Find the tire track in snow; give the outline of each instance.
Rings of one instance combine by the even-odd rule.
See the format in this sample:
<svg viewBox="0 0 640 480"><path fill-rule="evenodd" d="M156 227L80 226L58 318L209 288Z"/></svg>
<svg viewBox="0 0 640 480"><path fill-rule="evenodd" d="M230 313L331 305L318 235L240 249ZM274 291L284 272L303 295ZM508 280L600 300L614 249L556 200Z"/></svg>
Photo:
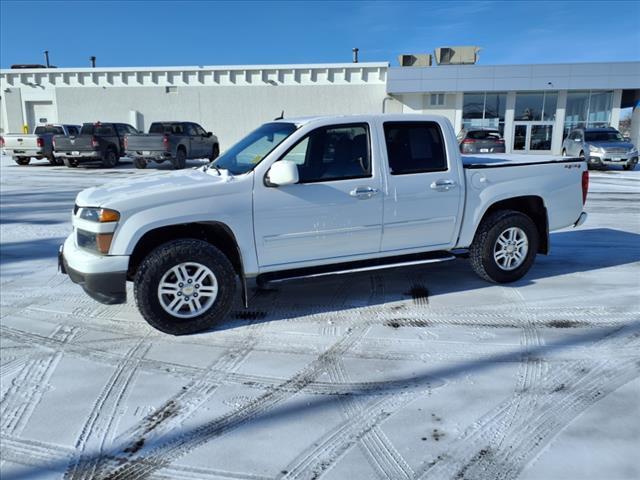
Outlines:
<svg viewBox="0 0 640 480"><path fill-rule="evenodd" d="M387 399L378 400L365 405L367 398L342 397L338 400L343 410L343 421L326 433L298 456L282 470L288 472L276 478L301 479L318 478L331 467L358 442L362 447L367 459L379 478L408 479L412 478L413 472L411 468L379 427L380 423L424 392L421 389L417 392L396 394ZM338 360L328 368L329 376L336 381L346 381L347 377L342 362Z"/></svg>
<svg viewBox="0 0 640 480"><path fill-rule="evenodd" d="M0 430L3 434L16 435L23 430L35 408L49 387L49 381L62 357L65 346L80 334L80 328L74 327L58 326L51 335L52 340L59 343L63 348L46 357L34 359L26 362L20 372L14 379L11 386L5 393L0 401Z"/></svg>
<svg viewBox="0 0 640 480"><path fill-rule="evenodd" d="M114 480L130 480L147 478L155 472L165 467L192 450L258 417L266 414L275 407L304 389L316 377L327 369L330 363L348 349L366 333L367 327L357 326L347 330L343 336L331 347L298 373L278 386L269 390L264 394L233 411L220 416L216 419L192 430L187 434L180 435L145 450L143 438L133 439L118 451L114 453L114 457L105 462L105 467L96 478Z"/></svg>
<svg viewBox="0 0 640 480"><path fill-rule="evenodd" d="M541 451L551 439L571 422L578 415L611 392L640 375L640 366L638 358L619 361L606 361L602 362L585 360L560 362L551 365L547 375L534 384L528 394L536 397L531 403L532 407L527 411L523 410L514 419L511 413L514 404L520 402L520 395L516 393L473 424L452 446L448 453L437 460L426 465L417 472L416 478L454 478L459 480L477 478L508 479L516 477L530 459ZM611 336L615 331L593 344L591 349L593 358L606 358L607 352L620 347L640 347L640 333ZM500 432L502 441L492 443L496 430Z"/></svg>
<svg viewBox="0 0 640 480"><path fill-rule="evenodd" d="M129 350L119 363L98 397L82 428L75 445L76 451L76 457L74 461L67 469L64 478L71 480L78 480L86 478L92 478L98 461L94 456L94 452L102 452L113 434L122 403L133 383L141 357L145 356L152 344L142 338ZM91 452L87 457L84 452Z"/></svg>

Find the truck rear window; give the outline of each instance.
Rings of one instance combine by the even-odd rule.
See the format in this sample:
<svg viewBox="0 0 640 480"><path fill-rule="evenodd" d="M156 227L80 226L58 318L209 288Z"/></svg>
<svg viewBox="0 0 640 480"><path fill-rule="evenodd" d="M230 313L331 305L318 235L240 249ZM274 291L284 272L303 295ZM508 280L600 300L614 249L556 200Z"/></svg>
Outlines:
<svg viewBox="0 0 640 480"><path fill-rule="evenodd" d="M443 136L439 126L436 122L384 122L385 137L390 170L392 175L396 175L442 171L448 170Z"/></svg>
<svg viewBox="0 0 640 480"><path fill-rule="evenodd" d="M35 128L34 133L37 134L46 134L50 133L52 134L63 135L64 131L62 127L54 126L39 126Z"/></svg>
<svg viewBox="0 0 640 480"><path fill-rule="evenodd" d="M83 135L94 135L111 136L115 136L115 131L112 125L106 125L98 124L100 125L89 124L85 124L82 126L81 133Z"/></svg>
<svg viewBox="0 0 640 480"><path fill-rule="evenodd" d="M149 129L149 133L158 134L176 134L180 135L184 134L184 132L182 124L166 123L153 123Z"/></svg>

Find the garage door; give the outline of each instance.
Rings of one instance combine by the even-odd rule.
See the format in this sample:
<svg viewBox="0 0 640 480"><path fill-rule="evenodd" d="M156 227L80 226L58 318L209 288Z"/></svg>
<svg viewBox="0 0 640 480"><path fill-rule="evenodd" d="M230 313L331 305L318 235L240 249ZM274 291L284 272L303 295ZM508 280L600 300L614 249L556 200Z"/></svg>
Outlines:
<svg viewBox="0 0 640 480"><path fill-rule="evenodd" d="M29 132L33 132L34 128L39 125L50 123L56 123L57 119L54 118L55 114L53 104L51 101L30 101L26 102L27 120L27 124L29 127Z"/></svg>

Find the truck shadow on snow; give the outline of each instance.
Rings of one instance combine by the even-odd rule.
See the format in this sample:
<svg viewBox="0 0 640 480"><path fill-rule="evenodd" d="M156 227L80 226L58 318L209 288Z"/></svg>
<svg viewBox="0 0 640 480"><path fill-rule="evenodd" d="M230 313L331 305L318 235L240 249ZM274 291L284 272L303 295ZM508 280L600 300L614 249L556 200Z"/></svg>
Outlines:
<svg viewBox="0 0 640 480"><path fill-rule="evenodd" d="M412 300L415 305L428 305L430 297L444 294L475 291L495 286L477 277L466 259L459 259L450 262L399 269L382 270L375 273L344 275L319 279L299 280L282 284L272 290L252 292L248 310L238 303L227 320L217 325L214 330L232 329L244 325L248 322L268 322L308 315L353 309L404 300ZM556 232L551 235L551 255L538 255L530 272L522 279L514 283L500 285L505 288L516 288L534 284L539 280L627 265L640 261L640 234L606 228ZM576 279L566 279L570 282L580 281Z"/></svg>

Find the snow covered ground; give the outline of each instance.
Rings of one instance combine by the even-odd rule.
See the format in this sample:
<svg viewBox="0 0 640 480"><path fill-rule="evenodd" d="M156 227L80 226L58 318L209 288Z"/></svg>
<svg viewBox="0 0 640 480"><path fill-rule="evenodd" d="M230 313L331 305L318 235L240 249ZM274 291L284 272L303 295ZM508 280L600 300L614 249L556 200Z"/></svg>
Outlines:
<svg viewBox="0 0 640 480"><path fill-rule="evenodd" d="M3 480L41 478L273 479L280 478L319 479L447 479L606 480L640 478L640 178L640 171L593 172L587 208L590 216L585 226L552 234L552 255L540 257L526 279L509 286L489 285L476 277L465 260L405 270L289 284L253 297L248 312L239 307L216 331L176 339L149 328L132 304L108 307L95 302L56 270L56 249L70 231L70 212L79 189L120 178L152 174L156 169L138 171L127 162L116 169L51 167L43 160L21 168L5 157L1 163L1 379L0 392L1 474Z"/></svg>

